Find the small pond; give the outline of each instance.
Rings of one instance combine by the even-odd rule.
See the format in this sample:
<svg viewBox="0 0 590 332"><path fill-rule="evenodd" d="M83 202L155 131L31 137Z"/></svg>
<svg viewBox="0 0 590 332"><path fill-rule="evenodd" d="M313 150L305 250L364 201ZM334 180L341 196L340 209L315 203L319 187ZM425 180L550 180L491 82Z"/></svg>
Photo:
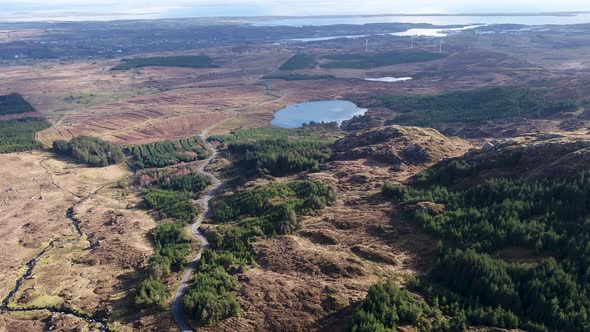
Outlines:
<svg viewBox="0 0 590 332"><path fill-rule="evenodd" d="M297 128L313 121L318 123L325 122L337 122L339 126L343 121L351 119L355 116L364 114L367 110L359 107L353 103L348 101L334 100L336 101L314 101L291 105L276 112L271 123L272 125L284 128Z"/></svg>
<svg viewBox="0 0 590 332"><path fill-rule="evenodd" d="M379 78L365 78L364 80L368 81L377 82L388 82L386 83L402 82L412 80L412 77L398 77L400 78L394 77L381 77Z"/></svg>

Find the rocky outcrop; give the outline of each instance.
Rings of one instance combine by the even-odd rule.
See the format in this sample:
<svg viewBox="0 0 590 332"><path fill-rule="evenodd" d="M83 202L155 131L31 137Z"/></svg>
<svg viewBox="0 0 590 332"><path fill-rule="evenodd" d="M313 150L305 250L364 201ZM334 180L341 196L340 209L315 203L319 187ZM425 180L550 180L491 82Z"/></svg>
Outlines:
<svg viewBox="0 0 590 332"><path fill-rule="evenodd" d="M435 163L444 159L460 156L470 149L470 144L462 139L443 136L439 131L430 128L406 127L393 125L366 130L351 134L335 143L333 147L337 159L359 159L364 158L394 165L423 165Z"/></svg>
<svg viewBox="0 0 590 332"><path fill-rule="evenodd" d="M590 143L586 137L582 136L543 133L524 135L511 140L487 142L481 149L471 151L464 156L464 161L471 165L477 165L481 168L485 168L484 177L505 176L525 177L530 176L566 176L576 174L581 170L590 169Z"/></svg>

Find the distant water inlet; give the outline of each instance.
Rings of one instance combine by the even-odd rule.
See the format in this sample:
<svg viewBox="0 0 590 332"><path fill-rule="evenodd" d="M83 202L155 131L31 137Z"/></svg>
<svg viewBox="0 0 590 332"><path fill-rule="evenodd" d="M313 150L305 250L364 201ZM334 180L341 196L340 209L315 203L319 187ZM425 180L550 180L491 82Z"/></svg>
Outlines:
<svg viewBox="0 0 590 332"><path fill-rule="evenodd" d="M309 102L291 105L276 112L271 123L272 125L284 128L297 128L312 122L320 123L325 122L335 122L341 125L343 121L351 119L355 116L366 114L367 109L360 108L352 102L336 100L337 101L319 101Z"/></svg>

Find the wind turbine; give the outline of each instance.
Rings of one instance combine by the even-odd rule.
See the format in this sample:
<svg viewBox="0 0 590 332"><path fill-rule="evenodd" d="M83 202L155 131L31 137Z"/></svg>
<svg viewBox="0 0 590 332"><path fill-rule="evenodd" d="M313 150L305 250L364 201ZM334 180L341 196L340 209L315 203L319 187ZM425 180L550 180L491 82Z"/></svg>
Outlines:
<svg viewBox="0 0 590 332"><path fill-rule="evenodd" d="M370 36L368 36L365 40L366 44L365 42L365 52L368 52L368 49Z"/></svg>
<svg viewBox="0 0 590 332"><path fill-rule="evenodd" d="M411 36L411 49L413 49L414 43L414 36Z"/></svg>
<svg viewBox="0 0 590 332"><path fill-rule="evenodd" d="M440 40L439 53L442 53L443 39L441 38Z"/></svg>

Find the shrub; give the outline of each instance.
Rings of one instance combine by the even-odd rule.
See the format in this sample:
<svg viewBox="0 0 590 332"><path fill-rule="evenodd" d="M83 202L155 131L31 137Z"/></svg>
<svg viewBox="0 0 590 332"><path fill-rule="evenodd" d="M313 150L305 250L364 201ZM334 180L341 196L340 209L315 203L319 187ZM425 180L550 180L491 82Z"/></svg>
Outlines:
<svg viewBox="0 0 590 332"><path fill-rule="evenodd" d="M194 282L188 290L183 299L183 305L185 310L190 317L195 320L205 324L210 324L235 315L239 313L240 306L235 296L232 292L237 285L237 279L233 276L229 275L222 267L216 267L209 270L202 270L197 274Z"/></svg>
<svg viewBox="0 0 590 332"><path fill-rule="evenodd" d="M138 287L135 295L134 302L137 307L144 308L149 308L161 310L165 307L166 295L166 289L162 282L158 280L152 278L148 278L141 282Z"/></svg>

